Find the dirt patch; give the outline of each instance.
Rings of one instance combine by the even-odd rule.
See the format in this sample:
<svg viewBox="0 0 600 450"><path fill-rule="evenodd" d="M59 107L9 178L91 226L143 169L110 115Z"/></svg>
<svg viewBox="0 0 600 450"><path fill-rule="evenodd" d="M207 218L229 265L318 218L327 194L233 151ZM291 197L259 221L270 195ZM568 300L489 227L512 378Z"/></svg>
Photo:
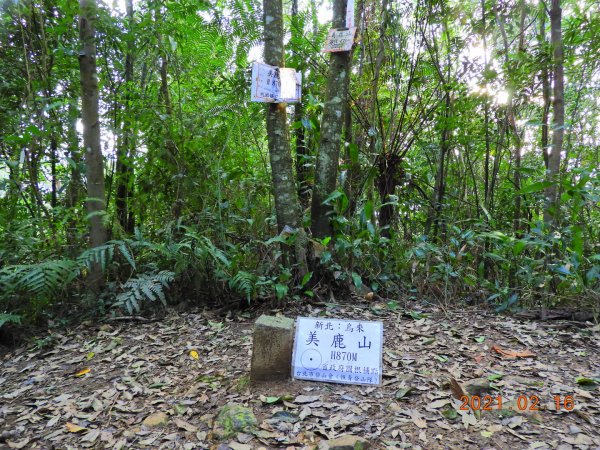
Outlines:
<svg viewBox="0 0 600 450"><path fill-rule="evenodd" d="M383 386L375 387L296 381L251 385L248 378L252 343L252 318L243 314L225 319L206 313L181 313L153 323L113 323L95 327L89 326L54 335L54 348L31 351L23 346L3 356L1 363L0 388L0 439L13 448L218 448L313 448L323 441L346 433L364 437L376 448L448 449L590 449L599 448L600 391L597 383L600 379L600 327L554 329L537 322L523 322L474 310L449 313L433 308L422 312L391 310L383 303L288 307L282 314L384 321L385 333ZM252 409L260 425L254 434L243 433L222 443L212 440L213 420L226 403L239 403ZM453 398L451 379L481 398L492 398L491 411L460 411L461 401ZM152 428L141 424L149 415L163 412L169 419ZM507 351L534 353L534 357L512 358L493 350L495 346Z"/></svg>

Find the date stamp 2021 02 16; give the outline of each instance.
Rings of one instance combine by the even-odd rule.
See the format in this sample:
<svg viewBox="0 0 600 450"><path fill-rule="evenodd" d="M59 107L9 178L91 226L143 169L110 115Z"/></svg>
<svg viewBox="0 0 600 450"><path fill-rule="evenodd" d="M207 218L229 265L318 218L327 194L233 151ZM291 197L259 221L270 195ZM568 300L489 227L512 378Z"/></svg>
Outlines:
<svg viewBox="0 0 600 450"><path fill-rule="evenodd" d="M521 395L517 397L516 402L511 402L503 408L503 400L502 396L486 396L482 397L478 396L462 396L460 400L462 403L459 410L477 410L490 411L496 409L507 409L523 411L539 411L540 407L539 403L540 401L539 397L535 395ZM575 401L574 396L569 395L565 396L553 396L554 404L556 410L572 411L575 407Z"/></svg>

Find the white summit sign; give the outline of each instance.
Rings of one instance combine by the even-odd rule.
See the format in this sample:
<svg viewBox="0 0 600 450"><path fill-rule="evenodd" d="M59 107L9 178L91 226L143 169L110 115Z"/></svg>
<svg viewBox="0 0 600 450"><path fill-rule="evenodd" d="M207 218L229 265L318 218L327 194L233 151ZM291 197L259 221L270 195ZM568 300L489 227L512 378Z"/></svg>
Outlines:
<svg viewBox="0 0 600 450"><path fill-rule="evenodd" d="M251 101L255 102L278 103L290 103L299 102L301 97L301 86L302 78L301 73L291 68L280 68L262 63L254 62L252 68L251 97Z"/></svg>
<svg viewBox="0 0 600 450"><path fill-rule="evenodd" d="M352 384L373 385L381 385L382 367L383 323L379 322L298 317L297 321L292 362L292 377L298 379Z"/></svg>

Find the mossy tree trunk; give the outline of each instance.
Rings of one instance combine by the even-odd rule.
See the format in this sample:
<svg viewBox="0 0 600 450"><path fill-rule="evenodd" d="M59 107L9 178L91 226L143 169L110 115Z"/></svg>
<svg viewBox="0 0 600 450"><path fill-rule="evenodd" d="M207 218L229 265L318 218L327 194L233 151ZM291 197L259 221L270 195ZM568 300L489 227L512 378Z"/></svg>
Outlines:
<svg viewBox="0 0 600 450"><path fill-rule="evenodd" d="M546 225L551 226L556 225L556 221L559 216L559 191L558 187L561 156L564 136L564 51L561 26L562 22L562 12L560 4L560 0L552 0L552 5L550 13L551 31L551 40L553 55L553 112L552 135L552 144L548 157L547 178L552 184L547 187L545 191L546 202L544 210L544 221Z"/></svg>
<svg viewBox="0 0 600 450"><path fill-rule="evenodd" d="M306 255L306 236L303 227L293 168L293 163L290 148L286 103L270 103L267 107L267 121L268 144L277 221L279 234L288 230L297 232L293 257L287 248L286 254L297 266L299 276L303 277L307 270ZM263 14L265 48L264 53L265 62L270 65L278 67L284 67L284 53L283 36L284 38L282 0L264 0Z"/></svg>
<svg viewBox="0 0 600 450"><path fill-rule="evenodd" d="M321 137L318 152L315 171L315 183L313 188L311 210L311 230L314 237L321 238L333 235L333 228L331 220L333 212L333 205L323 203L336 188L342 131L344 122L344 110L347 106L348 90L351 61L351 51L331 53L321 128ZM343 28L345 23L347 0L334 0L332 28Z"/></svg>
<svg viewBox="0 0 600 450"><path fill-rule="evenodd" d="M79 21L80 41L82 46L79 56L82 110L83 139L86 170L87 194L86 206L90 223L90 244L92 248L104 244L107 240L107 231L103 222L106 208L106 204L103 159L101 150L97 70L96 63L95 22L97 15L97 7L94 0L80 0L80 14ZM88 280L88 285L93 291L97 291L103 286L103 275L100 263L93 263Z"/></svg>
<svg viewBox="0 0 600 450"><path fill-rule="evenodd" d="M133 60L135 48L135 40L133 27L134 21L133 0L127 0L126 5L128 33L126 38L127 42L124 77L125 85L125 93L123 106L122 139L117 149L116 174L116 212L120 226L126 233L130 234L134 233L135 223L132 206L134 193L133 190L134 180L133 155L135 146L134 139L134 122L132 118L131 95L133 80Z"/></svg>

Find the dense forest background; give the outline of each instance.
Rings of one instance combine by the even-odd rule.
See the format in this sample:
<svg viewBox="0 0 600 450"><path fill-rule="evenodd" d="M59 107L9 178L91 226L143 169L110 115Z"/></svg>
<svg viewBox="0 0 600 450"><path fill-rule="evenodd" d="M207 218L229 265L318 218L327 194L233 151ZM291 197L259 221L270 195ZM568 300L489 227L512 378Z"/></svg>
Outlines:
<svg viewBox="0 0 600 450"><path fill-rule="evenodd" d="M501 310L566 304L599 312L600 262L599 156L600 132L600 14L595 0L488 0L460 2L453 0L357 0L356 8L357 42L352 52L320 53L332 19L330 5L317 0L284 2L282 21L264 21L263 9L278 12L277 2L249 0L125 0L125 4L84 0L3 0L0 5L0 325L45 323L104 314L133 314L170 305L294 299L330 299L352 290L393 300L415 298L438 302L486 302ZM250 61L262 58L266 40L265 61L294 68L303 74L302 102L294 105L250 103ZM335 0L333 19L338 27L347 2ZM270 47L280 33L286 55Z"/></svg>

